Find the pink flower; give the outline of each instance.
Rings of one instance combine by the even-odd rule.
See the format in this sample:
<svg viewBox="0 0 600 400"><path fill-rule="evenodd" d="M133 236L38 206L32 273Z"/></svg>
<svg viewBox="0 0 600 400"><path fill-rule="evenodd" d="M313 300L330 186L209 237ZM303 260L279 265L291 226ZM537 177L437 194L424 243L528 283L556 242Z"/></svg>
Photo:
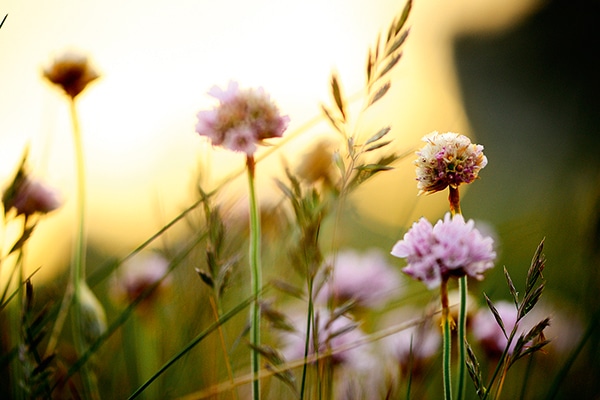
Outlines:
<svg viewBox="0 0 600 400"><path fill-rule="evenodd" d="M385 350L391 354L396 362L404 369L412 363L413 373L420 369L425 361L436 355L440 347L441 341L441 335L439 330L434 327L432 323L424 323L403 330L388 337L384 343L386 346Z"/></svg>
<svg viewBox="0 0 600 400"><path fill-rule="evenodd" d="M4 194L3 199L6 214L12 208L16 209L17 215L22 215L29 216L36 213L45 214L58 208L61 204L55 191L44 185L40 182L27 176L19 175L13 184Z"/></svg>
<svg viewBox="0 0 600 400"><path fill-rule="evenodd" d="M364 341L366 336L355 321L345 316L337 316L333 321L328 311L315 310L316 323L318 327L318 354L323 354L329 350L333 353L332 360L335 366L344 366L356 370L368 370L373 364L372 350L367 343L359 346L354 345ZM306 318L301 316L297 332L288 335L284 338L285 344L282 352L288 361L304 359L306 332ZM309 357L315 355L315 340L310 339ZM312 333L315 330L311 328Z"/></svg>
<svg viewBox="0 0 600 400"><path fill-rule="evenodd" d="M324 284L317 296L316 301L325 302L332 296L340 303L349 300L354 300L358 306L373 308L381 307L393 296L398 294L400 281L396 271L388 264L380 251L374 249L362 254L349 250L340 252L334 257L330 257L328 264L335 262L332 266L333 271L329 281Z"/></svg>
<svg viewBox="0 0 600 400"><path fill-rule="evenodd" d="M153 253L147 253L137 255L123 263L116 274L113 277L111 287L111 294L116 301L120 301L129 302L134 300L145 291L160 281L159 285L151 295L144 299L143 305L150 305L160 292L170 285L170 276L166 276L169 266L169 261L159 254Z"/></svg>
<svg viewBox="0 0 600 400"><path fill-rule="evenodd" d="M233 151L243 152L250 156L256 151L256 146L266 139L276 137L281 137L289 122L289 117L281 116L278 109L262 88L241 90L236 82L229 82L227 89L223 90L217 87L212 87L208 94L219 100L220 104L212 110L199 111L197 115L198 121L196 128L197 133L210 139L213 145L220 146Z"/></svg>
<svg viewBox="0 0 600 400"><path fill-rule="evenodd" d="M490 309L486 308L481 308L474 317L472 323L472 331L473 335L480 343L488 355L498 357L503 351L507 344L508 340L502 331ZM517 321L517 311L514 304L504 301L498 301L494 306L502 319L507 336L509 336ZM509 351L511 354L517 340L518 334L511 344Z"/></svg>
<svg viewBox="0 0 600 400"><path fill-rule="evenodd" d="M460 277L466 275L473 277L479 280L483 279L483 272L493 267L496 254L493 248L493 240L488 237L483 237L479 231L475 229L473 219L466 222L459 213L452 218L448 212L443 221L439 220L434 227L424 217L414 223L410 230L405 234L404 238L396 243L390 253L394 256L407 259L408 264L402 271L410 276L425 283L430 289L439 286L442 280L454 276Z"/></svg>
<svg viewBox="0 0 600 400"><path fill-rule="evenodd" d="M487 159L483 154L483 146L474 144L466 136L451 132L440 134L435 131L421 139L427 143L421 150L416 153L418 157L415 161L419 193L433 193L444 189L449 186L456 188L463 183L472 183L478 176L479 171L487 165Z"/></svg>

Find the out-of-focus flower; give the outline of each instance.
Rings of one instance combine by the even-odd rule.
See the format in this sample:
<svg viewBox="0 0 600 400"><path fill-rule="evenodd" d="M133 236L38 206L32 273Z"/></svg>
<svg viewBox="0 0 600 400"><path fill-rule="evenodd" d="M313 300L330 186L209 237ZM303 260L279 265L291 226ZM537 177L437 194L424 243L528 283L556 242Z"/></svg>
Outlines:
<svg viewBox="0 0 600 400"><path fill-rule="evenodd" d="M383 343L385 354L391 355L393 359L400 367L404 372L411 366L411 373L415 374L419 373L426 362L432 357L436 355L440 347L441 341L441 334L439 329L430 321L426 321L418 325L405 329L386 338Z"/></svg>
<svg viewBox="0 0 600 400"><path fill-rule="evenodd" d="M444 189L449 186L456 188L463 183L472 183L478 176L479 171L487 165L487 159L483 152L483 146L474 144L466 136L450 132L441 134L436 131L421 139L427 143L416 153L418 157L415 161L419 194L425 193L430 194Z"/></svg>
<svg viewBox="0 0 600 400"><path fill-rule="evenodd" d="M501 355L506 346L508 341L493 314L488 308L482 308L474 316L472 322L472 334L481 345L487 354L493 357L497 357ZM516 324L517 318L517 311L514 304L506 301L498 301L494 305L503 322L506 333L508 336ZM511 344L509 351L511 353L517 340L517 335Z"/></svg>
<svg viewBox="0 0 600 400"><path fill-rule="evenodd" d="M297 168L297 174L309 183L314 183L319 181L323 181L326 183L330 183L332 170L333 170L333 156L332 143L328 140L322 139L314 144L302 157L301 162Z"/></svg>
<svg viewBox="0 0 600 400"><path fill-rule="evenodd" d="M31 178L20 170L12 184L4 193L2 198L5 215L13 208L16 210L17 215L24 215L27 217L33 214L38 213L45 214L58 208L61 204L55 191L38 181Z"/></svg>
<svg viewBox="0 0 600 400"><path fill-rule="evenodd" d="M318 308L315 313L318 336L318 351L315 351L315 342L314 337L310 338L308 357L318 354L322 356L328 351L334 353L331 357L335 391L333 399L370 399L381 398L375 386L380 384L382 372L379 360L372 342L366 342L366 335L354 320L345 316L338 316L332 321L329 311ZM286 334L283 339L284 345L282 352L287 361L301 360L304 358L306 335L306 316L301 316L297 319L296 332ZM315 330L313 326L311 330L313 334Z"/></svg>
<svg viewBox="0 0 600 400"><path fill-rule="evenodd" d="M125 301L129 302L135 299L151 286L155 284L167 273L169 262L159 254L152 253L150 254L139 254L124 263L113 277L111 288L111 293L114 299L118 301ZM168 275L159 285L153 293L144 299L144 304L149 304L159 291L167 287L170 281Z"/></svg>
<svg viewBox="0 0 600 400"><path fill-rule="evenodd" d="M355 301L357 306L371 308L377 308L382 306L392 297L398 295L398 290L400 286L400 279L393 267L388 264L380 250L373 249L361 254L352 250L341 251L326 261L332 268L332 274L317 295L316 301L324 303L332 296L340 304L349 300Z"/></svg>
<svg viewBox="0 0 600 400"><path fill-rule="evenodd" d="M86 88L89 83L95 80L100 76L90 64L87 56L72 51L68 51L59 56L47 67L43 70L43 76L52 83L62 88L69 97L74 98L78 95Z"/></svg>
<svg viewBox="0 0 600 400"><path fill-rule="evenodd" d="M439 286L442 280L453 276L458 277L467 275L479 280L483 278L483 272L493 267L496 254L493 248L493 240L488 237L483 237L479 231L475 229L473 219L466 222L459 213L452 218L448 212L443 220L439 220L434 227L424 217L414 223L410 230L405 234L403 240L397 241L390 254L400 258L406 258L408 264L402 271L410 276L425 283L430 289Z"/></svg>
<svg viewBox="0 0 600 400"><path fill-rule="evenodd" d="M197 115L198 121L195 131L202 136L208 137L214 146L221 146L232 151L243 152L250 156L256 151L256 146L266 139L276 137L281 137L289 122L289 117L280 115L279 110L262 88L241 90L236 82L230 81L225 91L215 86L207 93L220 101L219 105L211 110L200 111Z"/></svg>
<svg viewBox="0 0 600 400"><path fill-rule="evenodd" d="M318 353L322 354L329 350L333 353L332 358L334 365L345 366L358 370L369 369L373 360L368 344L350 348L346 347L361 342L366 336L354 320L345 316L338 316L332 321L329 312L318 309L315 313L318 329ZM306 317L298 318L297 332L288 334L283 338L284 342L283 354L288 361L298 360L304 358L306 335ZM315 342L311 337L309 352L309 356L315 355Z"/></svg>

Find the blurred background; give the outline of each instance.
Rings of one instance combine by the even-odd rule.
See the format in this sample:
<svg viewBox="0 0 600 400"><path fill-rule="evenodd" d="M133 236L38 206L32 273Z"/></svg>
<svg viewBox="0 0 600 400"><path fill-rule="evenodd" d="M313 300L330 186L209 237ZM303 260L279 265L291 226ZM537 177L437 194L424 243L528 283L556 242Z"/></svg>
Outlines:
<svg viewBox="0 0 600 400"><path fill-rule="evenodd" d="M284 160L294 165L317 139L329 137L329 127L318 118L321 102L330 102L328 84L331 71L337 71L348 98L362 90L367 51L404 5L393 0L271 1L109 1L99 2L65 0L39 3L28 0L2 0L0 15L9 14L0 32L0 179L7 186L28 143L31 172L58 190L65 206L44 218L30 244L29 270L42 266L37 280L60 293L59 283L46 283L67 269L74 229L74 173L68 105L60 93L41 79L41 70L57 56L69 48L85 52L102 75L78 99L88 172L90 270L107 258L124 256L194 201L197 180L210 188L244 165L241 157L214 150L194 133L195 113L214 104L206 94L212 85L225 86L230 78L239 81L242 87L263 86L292 121L288 133L303 129L304 133L259 165L263 201L279 197L271 179ZM493 299L509 298L501 267L505 264L515 282L523 282L536 245L545 237L547 298L550 309L574 317L569 323L579 336L598 319L600 240L600 162L596 152L600 141L598 59L600 33L594 20L600 10L598 0L463 0L450 2L416 1L409 23L412 28L399 65L394 71L392 88L385 102L355 122L356 130L368 134L390 124L398 152L416 150L423 135L435 130L461 132L484 146L489 162L478 181L463 193L463 214L487 225L499 240L499 266L475 289L484 291ZM372 180L352 198L356 211L349 219L351 230L340 239L342 245L389 249L422 214L432 220L439 218L447 207L444 194L416 198L412 154L392 171ZM564 382L563 398L600 398L596 376L600 376L597 327ZM177 227L165 234L159 246L174 246L189 234L189 226ZM243 197L243 191L231 190L231 198Z"/></svg>

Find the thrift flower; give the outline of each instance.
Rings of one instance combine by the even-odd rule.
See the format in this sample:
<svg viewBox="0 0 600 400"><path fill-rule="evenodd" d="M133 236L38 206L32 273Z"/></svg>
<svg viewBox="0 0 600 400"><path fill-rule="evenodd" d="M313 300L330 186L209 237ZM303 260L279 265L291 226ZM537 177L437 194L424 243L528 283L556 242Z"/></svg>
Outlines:
<svg viewBox="0 0 600 400"><path fill-rule="evenodd" d="M317 309L315 314L318 336L318 351L315 351L315 340L311 336L309 347L308 358L317 354L321 356L328 351L332 352L331 360L333 369L333 382L334 392L332 398L341 400L350 399L367 399L380 398L374 388L378 384L382 375L380 358L376 355L375 348L372 342L365 342L367 337L354 320L343 315L331 320L331 315L327 310ZM282 352L286 360L291 361L304 359L306 335L306 316L300 316L298 321L296 333L287 334ZM311 326L311 335L316 331Z"/></svg>
<svg viewBox="0 0 600 400"><path fill-rule="evenodd" d="M197 133L210 139L213 145L220 146L233 151L242 152L251 157L256 150L257 144L261 144L264 139L276 137L281 137L289 122L289 117L281 116L278 109L262 88L241 90L236 82L229 82L227 89L223 90L215 86L207 93L213 97L219 100L220 104L212 110L201 111L197 114L198 122L196 126Z"/></svg>
<svg viewBox="0 0 600 400"><path fill-rule="evenodd" d="M355 347L351 345L365 340L365 335L354 320L345 316L338 316L332 321L329 312L321 310L315 310L315 316L318 328L318 353L323 354L329 350L333 353L332 358L333 364L337 366L345 366L355 370L367 370L372 366L373 360L372 352L367 344ZM306 332L306 317L302 316L297 326L297 332L288 335L284 338L285 344L283 350L283 354L288 361L304 359ZM315 342L311 337L309 351L309 356L315 355ZM312 328L311 334L315 332Z"/></svg>
<svg viewBox="0 0 600 400"><path fill-rule="evenodd" d="M407 371L408 367L412 367L411 374L420 373L427 361L438 353L442 340L440 331L434 327L432 323L424 323L403 330L388 337L384 342L386 354L391 354L394 360L400 367L403 371Z"/></svg>
<svg viewBox="0 0 600 400"><path fill-rule="evenodd" d="M487 159L483 153L483 146L474 144L466 136L450 132L441 134L436 131L422 138L427 144L421 149L415 153L419 156L415 161L419 194L425 193L430 194L443 190L447 187L457 188L460 184L473 182L478 176L479 171L487 165Z"/></svg>
<svg viewBox="0 0 600 400"><path fill-rule="evenodd" d="M116 300L124 300L128 302L135 300L141 294L150 287L160 281L167 272L169 265L169 261L157 254L153 254L138 255L124 263L119 270L119 274L114 276L111 287L111 293ZM170 280L167 276L159 285L156 291L144 299L144 303L150 303L152 298L156 295L159 290L168 286Z"/></svg>
<svg viewBox="0 0 600 400"><path fill-rule="evenodd" d="M95 80L100 76L93 68L90 64L86 56L75 52L66 52L55 59L53 63L43 71L43 76L52 83L62 88L67 95L73 99L85 89L89 83Z"/></svg>
<svg viewBox="0 0 600 400"><path fill-rule="evenodd" d="M439 220L434 227L424 218L414 223L410 230L405 234L404 238L396 243L390 253L394 256L407 259L408 264L402 271L408 275L426 284L430 289L439 286L442 281L452 276L458 277L468 275L481 281L484 271L493 267L496 254L493 248L493 240L488 237L483 237L479 231L475 229L473 219L466 222L459 213L452 218L448 212L443 221Z"/></svg>
<svg viewBox="0 0 600 400"><path fill-rule="evenodd" d="M503 351L507 344L508 340L500 327L491 311L487 308L482 308L476 314L473 319L472 326L472 334L482 346L488 355L495 357L499 357ZM509 336L517 321L517 311L513 303L505 301L498 301L494 306L502 319L507 336ZM511 353L517 340L515 337L508 352Z"/></svg>
<svg viewBox="0 0 600 400"><path fill-rule="evenodd" d="M9 212L13 207L16 211L18 215L24 215L27 217L33 214L38 213L45 214L58 208L61 204L55 191L46 186L40 182L20 173L11 186L3 195L3 199L5 214Z"/></svg>
<svg viewBox="0 0 600 400"><path fill-rule="evenodd" d="M363 254L350 250L339 252L335 257L331 257L326 263L332 264L332 274L329 281L325 283L317 295L316 300L325 304L331 296L340 303L349 300L354 300L359 307L377 308L383 306L392 296L397 295L400 284L399 277L394 269L388 264L380 251L373 249Z"/></svg>

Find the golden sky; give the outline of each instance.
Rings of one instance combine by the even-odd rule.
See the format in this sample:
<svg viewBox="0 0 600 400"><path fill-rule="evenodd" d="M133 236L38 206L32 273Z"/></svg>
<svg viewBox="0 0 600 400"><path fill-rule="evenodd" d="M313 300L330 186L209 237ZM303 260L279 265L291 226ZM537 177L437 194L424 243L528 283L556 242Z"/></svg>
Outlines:
<svg viewBox="0 0 600 400"><path fill-rule="evenodd" d="M74 49L86 53L103 76L77 99L84 139L88 184L89 239L123 255L190 204L198 164L209 166L215 176L231 170L231 165L242 165L243 159L218 151L213 153L194 131L196 112L213 104L206 92L213 85L225 86L230 79L239 81L242 87L261 86L273 97L283 113L291 116L290 132L320 113L319 102L329 102L328 83L332 70L337 71L348 96L362 89L367 51L403 6L403 2L388 0L257 0L253 1L157 0L57 0L53 1L1 0L0 17L9 14L0 34L0 180L6 186L27 142L30 147L32 173L58 189L65 203L61 210L49 215L36 233L33 247L52 241L52 250L31 255L31 265L56 264L69 258L74 209L74 173L68 105L60 93L41 79L41 69L64 50ZM470 134L452 62L451 40L457 33L503 28L527 14L535 0L489 0L431 1L417 1L410 22L412 28L400 65L395 71L392 89L383 104L361 122L361 129L371 132L390 124L399 150L419 146L419 138L434 130ZM415 204L416 191L410 159L400 169L373 185L373 190L387 192L377 201L387 223L404 224L445 200L424 198L415 211L397 204ZM369 197L357 199L365 210L371 210ZM301 148L309 141L304 136L293 149ZM327 125L320 125L314 132L324 132Z"/></svg>

